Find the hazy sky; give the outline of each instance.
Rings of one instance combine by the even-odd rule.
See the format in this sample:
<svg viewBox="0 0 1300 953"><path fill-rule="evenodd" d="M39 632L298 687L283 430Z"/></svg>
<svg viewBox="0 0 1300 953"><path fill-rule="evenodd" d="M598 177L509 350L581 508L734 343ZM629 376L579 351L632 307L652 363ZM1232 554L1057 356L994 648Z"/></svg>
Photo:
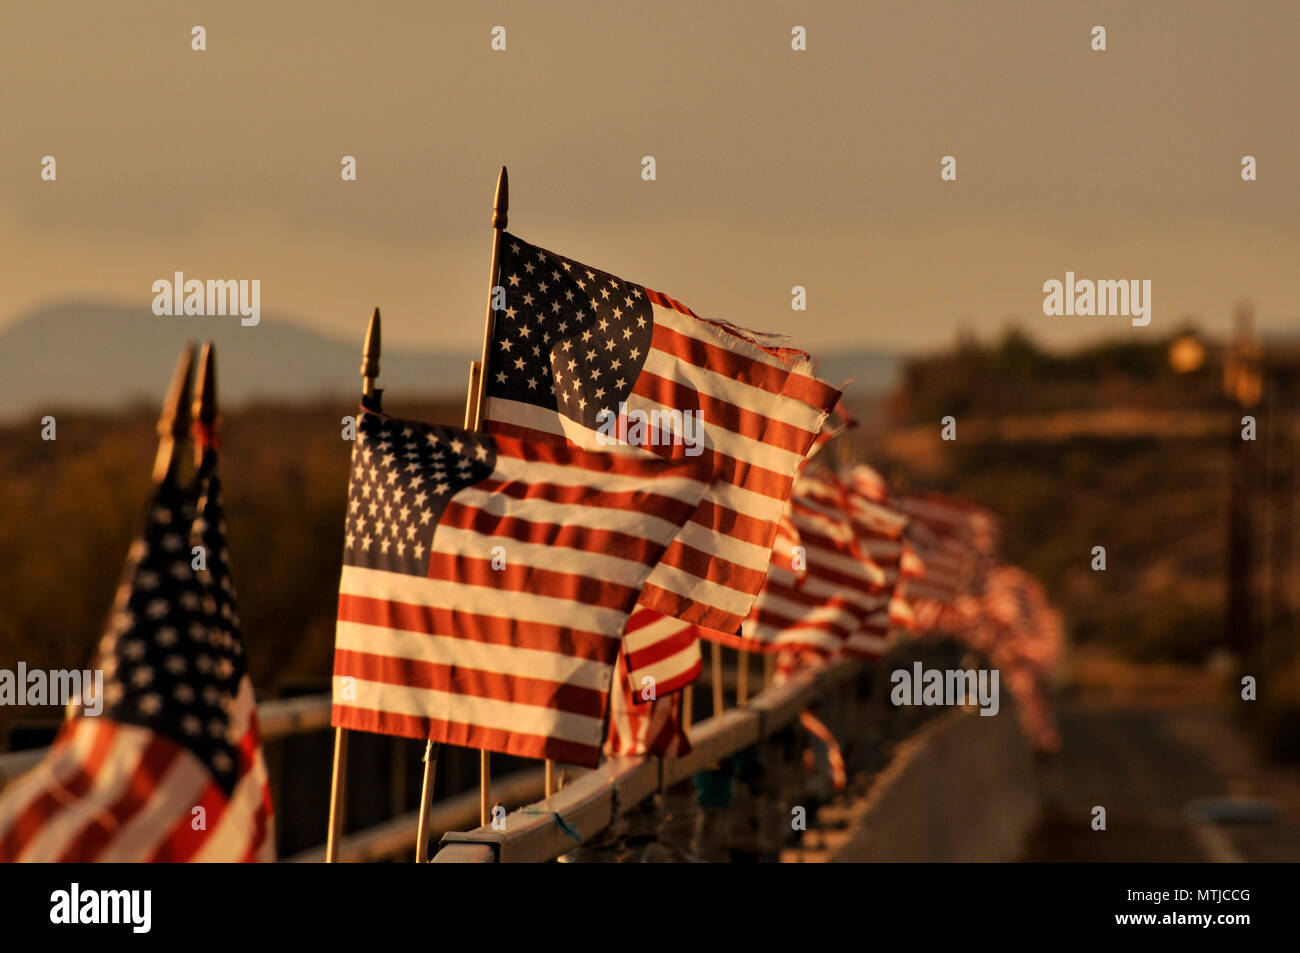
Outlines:
<svg viewBox="0 0 1300 953"><path fill-rule="evenodd" d="M488 269L491 194L499 164L511 168L511 228L530 240L684 299L700 313L787 335L813 351L844 344L913 349L949 342L960 323L991 334L1012 314L1053 344L1103 333L1161 334L1192 313L1220 332L1240 296L1253 298L1264 330L1297 327L1300 232L1300 3L1279 2L700 2L159 2L0 3L0 256L0 327L37 305L79 296L137 305L150 321L151 282L179 270L194 278L260 278L263 313L286 313L328 334L359 339L370 307L383 306L387 342L468 350L479 343ZM1144 330L1115 317L1044 317L1042 283L1070 270L1082 277L1152 279L1154 321ZM1259 182L1240 181L1241 155L1258 157ZM790 310L790 287L808 287L808 313ZM358 182L340 181L342 155L358 157ZM940 157L957 157L958 181L940 182ZM40 181L41 156L56 156L58 182ZM807 27L808 52L790 51L793 25ZM490 28L507 27L507 52L490 51ZM1090 50L1090 29L1106 26L1109 51ZM658 181L641 181L641 156L656 156ZM189 49L194 24L207 28L207 52Z"/></svg>

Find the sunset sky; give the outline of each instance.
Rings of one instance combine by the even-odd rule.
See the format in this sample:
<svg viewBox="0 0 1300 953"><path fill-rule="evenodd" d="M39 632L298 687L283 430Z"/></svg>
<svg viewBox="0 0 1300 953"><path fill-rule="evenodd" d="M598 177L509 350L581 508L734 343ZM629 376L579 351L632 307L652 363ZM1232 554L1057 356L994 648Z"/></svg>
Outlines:
<svg viewBox="0 0 1300 953"><path fill-rule="evenodd" d="M1060 346L1101 334L1162 335L1193 315L1210 333L1223 333L1237 299L1252 298L1263 331L1299 329L1296 283L1300 270L1300 5L1290 0L1232 5L1215 2L708 2L601 3L251 2L191 3L80 0L0 7L0 252L7 264L0 290L0 328L36 307L76 297L137 306L149 321L152 281L182 270L188 277L261 279L262 309L346 340L357 338L371 306L382 305L389 344L469 351L481 340L493 185L501 163L511 171L511 228L529 240L681 298L702 314L789 336L797 346L911 350L947 344L961 325L992 335L1014 314L1040 339ZM1119 317L1044 317L1042 283L1071 270L1080 277L1151 279L1154 320L1142 329ZM790 288L808 287L808 314L790 310ZM1242 155L1257 156L1259 181L1240 180ZM357 156L358 181L340 181L342 155ZM943 155L957 157L958 181L939 181ZM40 181L41 156L56 156L58 181ZM793 25L807 27L808 52L790 50ZM490 51L490 29L506 26L507 52ZM1090 50L1090 29L1106 26L1108 51ZM641 156L656 157L658 181L641 181ZM193 25L207 28L207 52L189 49Z"/></svg>

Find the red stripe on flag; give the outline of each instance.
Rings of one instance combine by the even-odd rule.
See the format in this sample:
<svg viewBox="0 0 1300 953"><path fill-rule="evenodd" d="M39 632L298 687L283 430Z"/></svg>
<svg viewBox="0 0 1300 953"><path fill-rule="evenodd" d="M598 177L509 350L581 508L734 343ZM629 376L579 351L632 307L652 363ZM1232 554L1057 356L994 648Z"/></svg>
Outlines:
<svg viewBox="0 0 1300 953"><path fill-rule="evenodd" d="M92 785L95 777L103 767L116 734L116 729L112 721L95 722L91 750L67 779L61 782L53 777L39 794L31 800L0 843L0 862L15 862L29 842L60 809L85 795ZM83 721L79 719L64 725L50 755L71 743L71 739Z"/></svg>
<svg viewBox="0 0 1300 953"><path fill-rule="evenodd" d="M477 614L429 606L420 606L367 596L341 594L339 598L338 620L430 635L439 635L482 643L557 652L574 658L591 660L607 658L610 637L604 635L557 624L522 621L495 615Z"/></svg>
<svg viewBox="0 0 1300 953"><path fill-rule="evenodd" d="M350 676L366 681L533 706L598 718L603 714L604 692L552 680L511 675L471 668L463 664L453 665L360 652L339 648L335 652L334 673L336 677ZM611 643L608 661L612 665L617 646Z"/></svg>
<svg viewBox="0 0 1300 953"><path fill-rule="evenodd" d="M65 847L57 862L93 861L110 842L117 831L145 806L180 753L175 743L168 739L155 735L148 742L138 764L129 778L126 789L115 802L97 813Z"/></svg>
<svg viewBox="0 0 1300 953"><path fill-rule="evenodd" d="M430 556L428 574L430 578L491 590L535 593L592 606L614 609L623 609L636 598L637 590L614 582L576 574L511 563L499 569L493 567L493 560L446 553L433 552Z"/></svg>

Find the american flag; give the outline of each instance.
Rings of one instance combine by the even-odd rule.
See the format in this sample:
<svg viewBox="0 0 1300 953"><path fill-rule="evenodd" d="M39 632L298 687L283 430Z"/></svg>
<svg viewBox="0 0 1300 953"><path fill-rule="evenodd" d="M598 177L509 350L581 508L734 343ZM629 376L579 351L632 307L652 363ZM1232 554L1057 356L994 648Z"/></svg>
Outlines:
<svg viewBox="0 0 1300 953"><path fill-rule="evenodd" d="M603 453L392 418L362 407L353 454L335 649L333 725L594 766L603 742L606 701L620 641L643 581L704 494L708 472L696 462L673 463L659 458Z"/></svg>
<svg viewBox="0 0 1300 953"><path fill-rule="evenodd" d="M963 500L939 494L904 494L897 501L898 508L909 517L908 536L923 567L922 575L907 587L914 604L929 602L941 606L952 606L962 593L977 587L979 580L992 558L997 546L997 520L987 511Z"/></svg>
<svg viewBox="0 0 1300 953"><path fill-rule="evenodd" d="M623 643L624 656L622 663L634 702L646 702L644 689L649 678L657 697L677 692L696 680L702 669L699 628L638 605L628 622Z"/></svg>
<svg viewBox="0 0 1300 953"><path fill-rule="evenodd" d="M642 688L647 677L653 679L657 695L662 696L681 690L693 682L702 670L701 640L729 642L734 640L723 635L643 607L639 606L630 620L624 642L625 657L620 660L628 685L626 704L641 707L649 706ZM791 500L787 499L775 534L769 572L774 564L790 568L794 585L801 587L806 576L806 561L794 558L795 548L800 546L798 531L791 517ZM667 700L656 700L653 713L632 710L630 718L644 720L663 719L668 708ZM752 643L745 643L749 649L760 648Z"/></svg>
<svg viewBox="0 0 1300 953"><path fill-rule="evenodd" d="M796 481L790 518L797 532L807 574L800 580L798 563L774 559L768 571L767 583L740 632L746 646L762 651L778 651L796 648L823 658L836 654L867 619L887 609L892 581L881 566L872 561L859 536L860 527L846 508L846 494L832 475L818 476L804 474Z"/></svg>
<svg viewBox="0 0 1300 953"><path fill-rule="evenodd" d="M985 656L1001 673L1002 684L1016 701L1017 716L1028 739L1043 751L1059 749L1060 739L1045 684L1063 655L1064 633L1059 614L1052 606L1039 582L1015 566L995 566L980 573L971 590L961 593L951 605L934 604L933 620L926 618L927 624ZM930 604L922 603L922 610L930 610Z"/></svg>
<svg viewBox="0 0 1300 953"><path fill-rule="evenodd" d="M616 665L614 689L611 694L609 726L605 752L609 756L636 755L679 756L690 753L691 747L683 727L681 718L682 694L657 694L651 699L629 679L626 654L620 651Z"/></svg>
<svg viewBox="0 0 1300 953"><path fill-rule="evenodd" d="M98 716L74 705L51 750L38 766L11 785L0 799L0 861L274 861L273 818L254 696L244 654L227 550L215 451L208 450L191 486L162 482L149 506L144 532L132 548L113 614L92 668L104 671L104 708ZM192 568L202 555L207 568Z"/></svg>
<svg viewBox="0 0 1300 953"><path fill-rule="evenodd" d="M1058 750L1061 742L1045 684L1063 657L1065 643L1064 630L1059 613L1051 604L1044 589L1038 581L1017 567L1001 566L987 572L983 603L988 623L996 631L986 651L994 665L1003 672L1004 682L1016 701L1018 718L1025 733L1038 748L1047 751Z"/></svg>
<svg viewBox="0 0 1300 953"><path fill-rule="evenodd" d="M845 656L869 659L880 658L889 647L893 635L900 620L894 602L894 595L899 585L903 555L903 538L907 517L879 499L874 500L854 491L851 479L836 481L845 502L845 510L858 536L858 541L865 559L881 571L885 580L885 597L843 644L841 651ZM867 481L864 472L871 469L860 464L855 470L861 483Z"/></svg>
<svg viewBox="0 0 1300 953"><path fill-rule="evenodd" d="M916 620L909 596L911 586L924 575L924 566L908 536L907 518L899 509L884 478L877 470L866 464L856 464L848 469L843 478L855 503L860 500L883 507L904 517L903 531L899 539L897 570L888 607L883 619L878 615L874 616L866 628L873 629L886 624L891 633L912 632L916 627Z"/></svg>
<svg viewBox="0 0 1300 953"><path fill-rule="evenodd" d="M911 555L920 569L907 579L904 587L916 634L947 634L970 641L979 633L984 613L982 596L985 574L992 565L997 545L998 527L996 518L986 510L965 500L937 493L901 495L895 503L909 517L904 559Z"/></svg>
<svg viewBox="0 0 1300 953"><path fill-rule="evenodd" d="M800 724L807 732L820 741L825 748L832 784L835 791L843 791L847 785L847 774L845 761L840 746L832 731L807 708L800 715ZM811 746L805 749L805 770L810 774L815 771L815 752Z"/></svg>
<svg viewBox="0 0 1300 953"><path fill-rule="evenodd" d="M499 281L505 292L505 306L497 309L488 365L486 427L491 432L606 449L609 439L673 459L687 459L689 437L697 435L713 481L699 507L648 579L640 601L644 607L701 627L696 633L720 640L733 638L764 581L778 521L798 467L840 394L814 376L806 353L760 343L758 336L722 322L706 320L672 298L505 234L502 238ZM698 434L689 433L687 412L697 416ZM639 414L657 414L641 434Z"/></svg>
<svg viewBox="0 0 1300 953"><path fill-rule="evenodd" d="M800 555L797 559L795 554L803 552L799 531L793 519L793 496L786 499L774 539L769 569L774 564L790 570L793 575L793 586L802 586L807 574L806 560ZM800 466L796 478L805 473L824 448L836 437L858 424L845 410L842 401L835 405L832 414L828 416Z"/></svg>
<svg viewBox="0 0 1300 953"><path fill-rule="evenodd" d="M854 494L868 501L880 504L888 503L890 496L887 483L882 475L874 468L866 464L856 464L848 469L844 477L846 483Z"/></svg>
<svg viewBox="0 0 1300 953"><path fill-rule="evenodd" d="M1013 653L1019 661L1040 673L1049 673L1059 664L1064 650L1064 632L1059 613L1052 606L1041 584L1026 572L1014 566L1000 566L988 572L983 600L989 619L1001 630L1002 636L998 641L1003 650Z"/></svg>
<svg viewBox="0 0 1300 953"><path fill-rule="evenodd" d="M824 422L822 427L801 464L801 470L806 468L820 453L829 443L849 430L858 427L858 421L849 413L840 399L835 405L831 413Z"/></svg>
<svg viewBox="0 0 1300 953"><path fill-rule="evenodd" d="M794 584L801 587L807 575L807 562L801 555L796 559L796 553L802 553L800 534L793 518L793 498L787 500L785 509L779 522L773 545L772 560L769 566L769 574L773 565L788 568L794 577Z"/></svg>
<svg viewBox="0 0 1300 953"><path fill-rule="evenodd" d="M899 569L899 577L891 596L888 612L890 623L896 630L913 635L917 633L918 625L913 604L911 588L924 574L924 566L906 532L906 527L901 543L901 551Z"/></svg>

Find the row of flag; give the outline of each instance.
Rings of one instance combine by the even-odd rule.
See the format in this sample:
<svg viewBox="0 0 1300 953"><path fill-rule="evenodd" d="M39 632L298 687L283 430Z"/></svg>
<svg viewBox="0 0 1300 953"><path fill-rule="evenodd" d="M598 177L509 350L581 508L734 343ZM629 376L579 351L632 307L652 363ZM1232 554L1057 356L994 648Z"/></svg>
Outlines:
<svg viewBox="0 0 1300 953"><path fill-rule="evenodd" d="M391 417L373 395L361 399L352 454L332 685L334 726L595 767L602 754L669 754L687 749L681 694L702 672L702 641L776 655L778 678L802 666L880 657L897 639L947 632L1013 669L1030 733L1042 745L1054 744L1041 687L1061 651L1060 623L1033 579L996 561L996 521L984 510L946 497L891 494L879 474L864 465L837 468L821 450L850 425L837 389L815 377L809 356L767 337L700 316L673 298L502 233L498 282L505 292L490 329L480 432ZM271 806L225 546L214 448L208 447L192 482L158 485L95 663L107 676L105 713L93 718L73 710L45 760L0 796L0 860L265 860L273 855ZM194 545L212 554L195 569ZM825 729L809 714L804 723L819 736Z"/></svg>
<svg viewBox="0 0 1300 953"><path fill-rule="evenodd" d="M822 447L853 424L839 405L840 391L815 377L809 355L729 324L706 319L671 297L503 233L498 284L505 290L489 338L482 434L387 418L373 401L364 401L352 470L349 526L335 659L333 723L340 728L383 732L589 766L605 753L669 753L685 749L680 692L700 674L702 641L779 655L783 667L879 657L902 631L970 638L1001 625L1013 638L1033 640L1046 624L1039 614L1010 617L958 616L985 601L986 578L996 581L996 520L981 508L939 496L891 496L882 477L863 464L843 471L825 462Z"/></svg>

